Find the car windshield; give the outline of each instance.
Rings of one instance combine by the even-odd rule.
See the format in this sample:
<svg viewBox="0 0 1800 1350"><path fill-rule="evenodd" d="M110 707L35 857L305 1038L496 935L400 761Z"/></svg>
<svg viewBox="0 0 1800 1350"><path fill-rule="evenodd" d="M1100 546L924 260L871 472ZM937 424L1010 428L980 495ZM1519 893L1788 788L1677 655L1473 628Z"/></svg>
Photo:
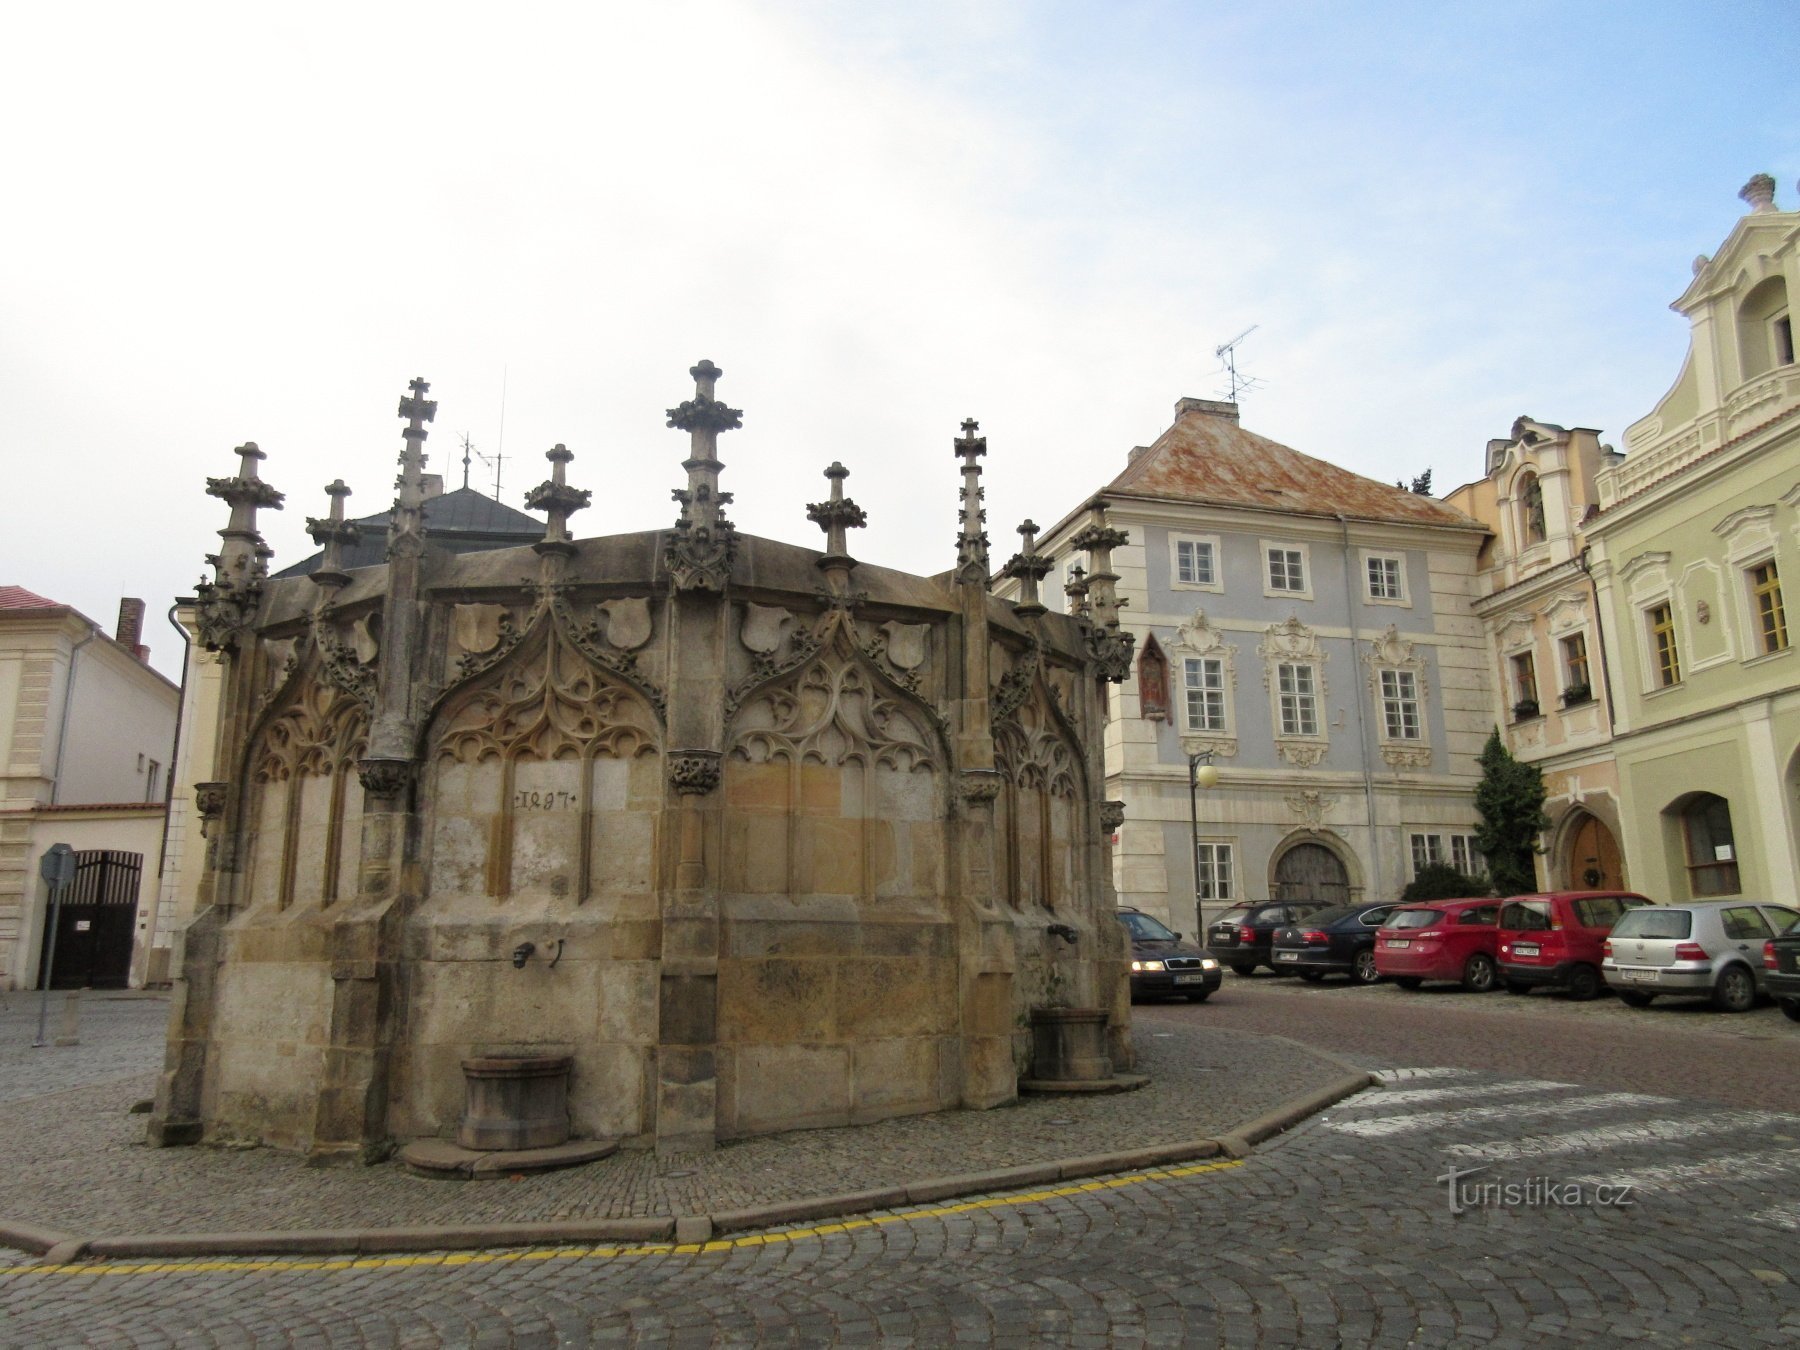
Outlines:
<svg viewBox="0 0 1800 1350"><path fill-rule="evenodd" d="M1221 913L1214 921L1215 923L1226 922L1248 922L1250 913L1254 907L1251 903L1242 902Z"/></svg>
<svg viewBox="0 0 1800 1350"><path fill-rule="evenodd" d="M1129 931L1134 940L1149 940L1172 941L1176 939L1176 934L1151 916L1140 912L1120 912L1117 916L1120 921Z"/></svg>
<svg viewBox="0 0 1800 1350"><path fill-rule="evenodd" d="M1499 927L1503 929L1518 931L1532 931L1547 930L1551 927L1549 902L1538 900L1508 902L1502 910Z"/></svg>
<svg viewBox="0 0 1800 1350"><path fill-rule="evenodd" d="M1442 920L1444 916L1443 911L1427 909L1425 910L1401 910L1390 914L1383 926L1390 929L1418 929L1427 927Z"/></svg>
<svg viewBox="0 0 1800 1350"><path fill-rule="evenodd" d="M1361 912L1360 907L1346 906L1336 906L1307 913L1296 923L1311 927L1323 927Z"/></svg>
<svg viewBox="0 0 1800 1350"><path fill-rule="evenodd" d="M1689 911L1678 909L1638 908L1625 913L1613 930L1613 936L1646 939L1686 939L1691 935L1693 917Z"/></svg>

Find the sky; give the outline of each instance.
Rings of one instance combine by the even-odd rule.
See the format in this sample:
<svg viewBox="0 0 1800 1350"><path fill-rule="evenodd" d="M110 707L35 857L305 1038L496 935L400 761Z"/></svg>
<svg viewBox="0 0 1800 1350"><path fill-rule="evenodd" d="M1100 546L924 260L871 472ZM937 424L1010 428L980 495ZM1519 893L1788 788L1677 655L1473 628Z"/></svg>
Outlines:
<svg viewBox="0 0 1800 1350"><path fill-rule="evenodd" d="M467 436L481 456L500 456L500 498L515 507L548 473L543 451L564 442L571 483L594 491L571 527L582 536L667 527L687 442L664 411L693 394L688 368L706 357L724 368L719 394L745 417L721 440L732 517L742 530L819 546L804 505L826 498L829 462L869 514L857 558L929 574L955 562L957 467L951 444L968 416L988 438L986 489L996 563L1014 551L1019 521L1050 525L1111 478L1186 397L1224 397L1218 346L1259 382L1240 398L1248 428L1386 482L1431 469L1438 493L1474 478L1516 416L1598 428L1617 444L1673 382L1688 344L1686 321L1668 310L1746 208L1735 195L1753 173L1777 178L1777 205L1797 206L1800 100L1791 81L1800 7L1791 3L64 4L14 7L0 55L0 578L77 607L109 630L122 594L147 600L154 663L178 676L180 640L161 616L191 591L227 508L203 488L259 443L283 511L262 513L276 569L312 551L304 519L327 511L323 485L341 476L353 516L387 508L400 442L396 407L409 378L439 402L428 453L453 488ZM493 466L476 458L471 482L491 491Z"/></svg>

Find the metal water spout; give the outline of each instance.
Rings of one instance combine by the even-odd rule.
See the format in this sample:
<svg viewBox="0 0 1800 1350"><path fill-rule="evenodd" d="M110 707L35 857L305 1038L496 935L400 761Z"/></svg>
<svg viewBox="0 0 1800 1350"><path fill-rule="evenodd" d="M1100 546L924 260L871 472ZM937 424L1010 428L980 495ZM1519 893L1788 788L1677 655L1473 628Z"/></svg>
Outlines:
<svg viewBox="0 0 1800 1350"><path fill-rule="evenodd" d="M532 942L527 941L519 943L512 951L512 963L515 969L523 969L527 961L536 950L535 946Z"/></svg>
<svg viewBox="0 0 1800 1350"><path fill-rule="evenodd" d="M1076 943L1079 937L1079 931L1067 923L1055 923L1048 926L1047 931L1052 935L1058 937L1071 944Z"/></svg>

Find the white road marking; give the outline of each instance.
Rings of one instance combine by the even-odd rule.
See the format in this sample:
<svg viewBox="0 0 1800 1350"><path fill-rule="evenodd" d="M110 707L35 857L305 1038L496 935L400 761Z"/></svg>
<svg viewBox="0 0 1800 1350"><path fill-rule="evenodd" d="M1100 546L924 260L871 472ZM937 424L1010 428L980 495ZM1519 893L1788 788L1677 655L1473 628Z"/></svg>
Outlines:
<svg viewBox="0 0 1800 1350"><path fill-rule="evenodd" d="M1612 1093L1578 1098L1558 1103L1526 1107L1516 1103L1502 1105L1424 1112L1369 1119L1324 1122L1325 1128L1365 1137L1410 1133L1443 1126L1458 1126L1491 1121L1516 1121L1525 1110L1535 1116L1574 1115L1620 1107L1665 1106L1673 1104L1670 1099L1634 1093Z"/></svg>
<svg viewBox="0 0 1800 1350"><path fill-rule="evenodd" d="M1490 1084L1465 1084L1452 1087L1443 1087L1380 1091L1349 1099L1339 1104L1337 1110L1372 1107L1392 1107L1462 1098L1470 1099L1473 1104L1493 1097L1542 1092L1576 1090L1576 1084L1539 1080L1520 1080Z"/></svg>
<svg viewBox="0 0 1800 1350"><path fill-rule="evenodd" d="M1444 1067L1424 1067L1420 1068L1392 1068L1377 1071L1377 1076L1385 1082L1408 1081L1414 1079L1427 1079L1471 1076L1475 1071L1466 1068Z"/></svg>
<svg viewBox="0 0 1800 1350"><path fill-rule="evenodd" d="M1576 1183L1590 1185L1630 1185L1642 1190L1657 1190L1694 1182L1759 1180L1787 1176L1800 1170L1800 1148L1748 1153L1738 1152L1681 1163L1604 1173L1593 1173L1570 1179Z"/></svg>
<svg viewBox="0 0 1800 1350"><path fill-rule="evenodd" d="M1444 1151L1457 1157L1494 1162L1540 1157L1545 1155L1696 1138L1743 1129L1764 1127L1794 1118L1768 1112L1730 1112L1704 1119L1661 1119L1554 1134L1528 1136L1518 1140L1471 1144L1463 1143L1446 1145Z"/></svg>

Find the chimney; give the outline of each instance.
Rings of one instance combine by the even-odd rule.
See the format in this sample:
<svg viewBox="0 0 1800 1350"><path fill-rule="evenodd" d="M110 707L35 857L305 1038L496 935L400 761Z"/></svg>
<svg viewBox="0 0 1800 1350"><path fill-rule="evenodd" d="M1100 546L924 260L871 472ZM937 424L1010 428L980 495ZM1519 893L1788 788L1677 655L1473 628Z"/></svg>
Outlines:
<svg viewBox="0 0 1800 1350"><path fill-rule="evenodd" d="M1175 410L1177 420L1190 413L1227 418L1232 421L1237 421L1239 416L1238 404L1230 401L1214 401L1185 397L1178 400Z"/></svg>
<svg viewBox="0 0 1800 1350"><path fill-rule="evenodd" d="M1767 174L1758 174L1750 179L1748 183L1741 189L1739 195L1750 207L1752 213L1774 212L1774 196L1776 185L1774 178Z"/></svg>
<svg viewBox="0 0 1800 1350"><path fill-rule="evenodd" d="M146 602L139 598L126 597L121 599L115 634L115 641L132 652L139 661L148 663L148 649L141 641Z"/></svg>
<svg viewBox="0 0 1800 1350"><path fill-rule="evenodd" d="M443 495L445 490L444 479L441 474L421 474L421 487L423 499L429 499Z"/></svg>

